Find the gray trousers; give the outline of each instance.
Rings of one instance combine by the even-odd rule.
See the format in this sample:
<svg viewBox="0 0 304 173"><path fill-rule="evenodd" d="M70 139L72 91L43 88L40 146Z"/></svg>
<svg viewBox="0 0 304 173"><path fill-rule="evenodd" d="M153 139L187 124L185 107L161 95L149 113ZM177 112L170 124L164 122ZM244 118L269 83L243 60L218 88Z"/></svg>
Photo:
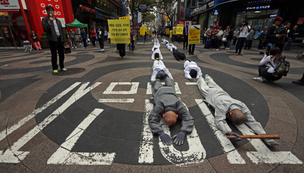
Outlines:
<svg viewBox="0 0 304 173"><path fill-rule="evenodd" d="M159 89L164 86L168 87L172 87L174 90L175 92L174 81L172 79L167 76L164 80L160 81L158 78L156 81L151 82L152 93L153 95L154 96L158 89ZM162 82L166 82L165 83L163 86Z"/></svg>

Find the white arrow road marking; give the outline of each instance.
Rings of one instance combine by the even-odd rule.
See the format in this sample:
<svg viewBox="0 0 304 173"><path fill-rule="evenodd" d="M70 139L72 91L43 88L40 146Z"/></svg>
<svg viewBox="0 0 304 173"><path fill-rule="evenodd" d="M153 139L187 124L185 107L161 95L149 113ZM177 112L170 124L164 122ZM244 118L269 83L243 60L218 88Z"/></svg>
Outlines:
<svg viewBox="0 0 304 173"><path fill-rule="evenodd" d="M96 87L102 83L98 82L97 82L93 85L87 88L86 88L89 84L89 82L86 83L81 85L77 91L64 103L51 114L41 122L41 123L37 125L26 134L21 137L18 141L13 144L10 148L11 152L17 157L10 156L9 158L7 152L9 149L4 152L4 154L1 150L2 154L0 156L0 163L19 163L21 159L22 161L29 152L25 152L17 151L28 142L43 129L69 107L79 99Z"/></svg>
<svg viewBox="0 0 304 173"><path fill-rule="evenodd" d="M162 154L167 160L173 164L179 165L179 166L187 164L198 163L203 162L206 156L206 152L205 149L202 144L196 130L195 126L193 126L193 128L192 133L186 136L186 140L187 140L189 145L189 149L186 151L179 151L175 149L174 144L172 144L168 146L163 144L161 140L159 136L159 144L160 150ZM162 126L165 133L169 134L171 137L169 127L165 124L163 119L161 119L163 126ZM185 104L184 105L187 107Z"/></svg>
<svg viewBox="0 0 304 173"><path fill-rule="evenodd" d="M225 153L229 152L227 156L227 158L230 164L243 164L247 163L245 161L238 152L235 148L231 142L226 136L227 135L223 134L221 130L219 130L215 123L214 117L202 99L195 99L195 100L199 107L202 113L205 117L210 127L218 140L222 146Z"/></svg>
<svg viewBox="0 0 304 173"><path fill-rule="evenodd" d="M111 83L108 87L103 93L104 94L136 94L138 89L139 83L140 82L111 82ZM128 91L113 91L113 89L114 89L116 85L131 85L131 89Z"/></svg>
<svg viewBox="0 0 304 173"><path fill-rule="evenodd" d="M55 153L48 159L47 164L59 164L74 165L72 164L81 165L111 165L114 159L116 154L114 153L100 152L102 153L80 152L71 152L72 149L78 140L85 130L95 119L99 114L103 112L103 109L98 109L96 108L85 118L71 134L67 137L65 141Z"/></svg>
<svg viewBox="0 0 304 173"><path fill-rule="evenodd" d="M273 164L277 163L282 164L302 164L304 163L300 160L294 155L289 151L281 151L273 152L259 139L251 139L249 141L257 151L255 152L247 152L247 155L253 163L257 164L260 163L266 163ZM249 128L249 127L243 124L241 125L235 126L245 135L255 135Z"/></svg>
<svg viewBox="0 0 304 173"><path fill-rule="evenodd" d="M138 163L152 163L154 162L153 153L153 135L150 129L148 119L149 115L153 108L153 104L150 103L148 98L145 101L145 112L143 116L143 130L141 135L143 140L140 142L139 155L138 159Z"/></svg>
<svg viewBox="0 0 304 173"><path fill-rule="evenodd" d="M147 86L146 94L151 95L152 93L151 83L149 82L148 81ZM178 84L176 81L174 86L175 88L176 94L182 94ZM162 86L163 85L166 83L162 82Z"/></svg>
<svg viewBox="0 0 304 173"><path fill-rule="evenodd" d="M30 114L28 115L17 123L10 127L0 132L0 141L4 139L8 135L10 134L22 126L37 115L38 114L60 99L62 97L72 90L73 89L80 84L80 82L76 82L68 88L62 92L46 103L41 107L36 109Z"/></svg>
<svg viewBox="0 0 304 173"><path fill-rule="evenodd" d="M100 103L133 103L134 101L134 99L132 98L127 98L125 99L99 99L98 103L99 102Z"/></svg>

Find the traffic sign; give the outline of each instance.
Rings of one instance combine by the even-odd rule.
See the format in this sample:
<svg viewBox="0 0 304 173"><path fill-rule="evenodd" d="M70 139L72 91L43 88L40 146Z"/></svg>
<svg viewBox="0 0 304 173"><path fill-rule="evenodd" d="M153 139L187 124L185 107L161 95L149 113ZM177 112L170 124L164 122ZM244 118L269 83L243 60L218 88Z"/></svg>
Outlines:
<svg viewBox="0 0 304 173"><path fill-rule="evenodd" d="M140 5L139 8L142 9L146 9L146 5Z"/></svg>

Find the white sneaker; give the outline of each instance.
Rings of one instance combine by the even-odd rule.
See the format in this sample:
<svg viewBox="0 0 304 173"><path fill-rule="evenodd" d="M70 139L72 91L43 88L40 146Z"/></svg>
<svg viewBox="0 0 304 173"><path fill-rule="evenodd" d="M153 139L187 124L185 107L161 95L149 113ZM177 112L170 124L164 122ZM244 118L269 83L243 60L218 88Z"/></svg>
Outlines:
<svg viewBox="0 0 304 173"><path fill-rule="evenodd" d="M101 49L102 53L104 50L105 49Z"/></svg>
<svg viewBox="0 0 304 173"><path fill-rule="evenodd" d="M262 83L264 81L263 78L259 77L255 77L253 78L256 82L257 81Z"/></svg>
<svg viewBox="0 0 304 173"><path fill-rule="evenodd" d="M229 50L231 48L226 48L226 50Z"/></svg>

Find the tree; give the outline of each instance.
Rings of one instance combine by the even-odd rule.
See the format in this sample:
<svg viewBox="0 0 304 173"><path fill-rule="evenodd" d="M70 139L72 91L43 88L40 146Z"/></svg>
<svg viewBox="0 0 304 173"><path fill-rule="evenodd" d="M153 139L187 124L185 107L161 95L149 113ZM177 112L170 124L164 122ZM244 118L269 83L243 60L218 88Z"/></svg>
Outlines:
<svg viewBox="0 0 304 173"><path fill-rule="evenodd" d="M150 22L155 20L155 15L151 13L145 13L143 16L143 20L146 22Z"/></svg>
<svg viewBox="0 0 304 173"><path fill-rule="evenodd" d="M144 14L150 11L154 11L152 10L151 9L156 2L155 0L129 0L129 5L132 17L132 22L134 27L135 23L134 18L134 11L135 13L138 9L138 11L142 12L143 20L145 16L143 16L147 14ZM139 9L140 4L141 5L146 5L147 9Z"/></svg>
<svg viewBox="0 0 304 173"><path fill-rule="evenodd" d="M171 14L171 9L172 11L171 6L172 8L173 4L176 0L159 0L156 5L159 9L163 9L164 14L163 15L167 16L170 21L171 25L172 26L173 26L173 22L172 17L170 14ZM181 0L178 0L179 1Z"/></svg>

